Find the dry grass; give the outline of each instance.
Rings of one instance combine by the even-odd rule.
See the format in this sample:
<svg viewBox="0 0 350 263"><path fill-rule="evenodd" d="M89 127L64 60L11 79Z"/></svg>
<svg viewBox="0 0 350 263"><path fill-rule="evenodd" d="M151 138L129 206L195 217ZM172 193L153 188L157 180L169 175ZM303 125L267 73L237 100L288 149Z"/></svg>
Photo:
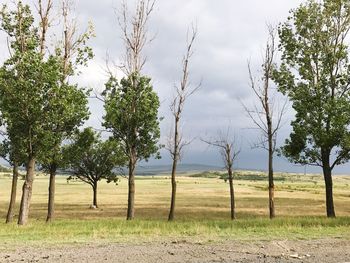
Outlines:
<svg viewBox="0 0 350 263"><path fill-rule="evenodd" d="M98 193L99 210L89 210L92 197L91 187L80 182L73 182L67 183L66 178L58 175L56 194L56 219L71 219L124 218L126 213L127 197L127 179L122 179L118 186L100 181ZM178 177L177 209L176 214L179 220L198 219L224 219L229 217L229 198L228 185L222 179ZM324 188L321 176L313 176L285 175L286 180L276 182L276 210L278 216L321 216L325 215ZM170 180L163 176L155 177L139 177L136 181L136 217L142 219L166 219L169 207L170 197ZM265 181L250 180L238 178L235 182L237 213L238 218L267 216L268 193ZM48 177L44 176L37 176L34 183L31 211L31 219L45 219L46 212ZM350 177L340 176L334 178L334 195L336 211L338 216L350 216ZM7 177L0 177L0 217L5 216L10 192L11 178ZM17 199L19 204L22 181L20 181Z"/></svg>
<svg viewBox="0 0 350 263"><path fill-rule="evenodd" d="M58 176L56 194L56 222L52 225L45 225L48 181L48 177L42 175L35 178L29 226L19 229L15 224L7 225L0 223L0 240L7 242L18 242L18 238L24 242L31 240L50 242L76 242L100 239L116 240L121 237L138 238L142 236L154 239L159 236L198 236L208 240L216 237L245 239L250 238L292 238L330 236L343 236L350 231L350 177L338 176L334 178L334 195L336 211L338 219L334 220L325 219L324 187L321 176L310 175L306 176L283 174L276 175L280 178L276 183L276 201L277 220L271 221L267 219L268 211L268 194L266 180L253 173L243 173L235 179L237 214L238 220L233 223L229 220L229 199L228 184L217 178L201 178L179 177L176 216L177 222L170 225L166 222L170 199L170 180L166 176L146 177L138 177L136 181L136 222L125 222L127 199L127 180L122 178L119 185L100 183L98 193L99 208L95 210L89 209L92 197L91 187L80 182L67 182L65 176ZM11 177L0 176L0 218L5 218L10 190ZM17 207L20 199L22 181L20 180Z"/></svg>

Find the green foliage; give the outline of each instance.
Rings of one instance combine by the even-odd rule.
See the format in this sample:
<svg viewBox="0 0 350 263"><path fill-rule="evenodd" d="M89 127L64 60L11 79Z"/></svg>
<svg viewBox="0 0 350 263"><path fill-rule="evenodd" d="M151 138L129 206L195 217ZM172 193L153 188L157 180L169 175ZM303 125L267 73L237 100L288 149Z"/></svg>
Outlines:
<svg viewBox="0 0 350 263"><path fill-rule="evenodd" d="M158 141L160 136L160 132L158 114L158 109L160 105L158 96L153 90L150 78L135 73L128 77L123 79L119 82L115 77L111 77L106 84L106 88L104 92L105 100L105 113L103 125L111 132L116 140L122 143L123 150L127 156L131 156L132 149L136 149L136 155L138 160L150 158L154 153L159 158L159 151Z"/></svg>
<svg viewBox="0 0 350 263"><path fill-rule="evenodd" d="M10 38L14 38L16 40L9 43L12 50L16 51L35 50L38 46L38 39L37 28L33 27L34 22L34 18L28 5L23 5L22 1L18 1L15 10L9 10L6 4L2 5L2 8L0 12L1 22L1 28Z"/></svg>
<svg viewBox="0 0 350 263"><path fill-rule="evenodd" d="M49 111L52 112L51 116L48 120L47 125L48 127L46 131L48 134L49 140L45 142L48 147L40 156L40 162L45 170L49 170L50 166L54 165L58 167L64 166L61 145L62 141L73 133L89 117L88 102L87 98L88 92L81 90L76 85L60 84L54 92L55 94L50 100L50 107Z"/></svg>
<svg viewBox="0 0 350 263"><path fill-rule="evenodd" d="M293 131L282 150L283 154L295 163L319 165L323 167L331 155L335 156L334 162L329 165L331 169L336 165L347 162L350 157L350 133L348 128L350 124L350 94L349 90L350 66L348 52L348 47L345 42L350 26L350 2L338 0L329 0L319 1L309 0L295 10L291 11L291 15L285 23L279 27L280 49L282 53L282 63L279 69L275 72L274 77L280 91L287 95L293 104L293 108L296 112L295 120L291 123Z"/></svg>
<svg viewBox="0 0 350 263"><path fill-rule="evenodd" d="M85 128L84 130L75 134L73 138L73 143L63 148L65 162L67 163L67 167L74 174L67 179L70 180L76 178L92 186L96 185L99 180L106 179L108 183L110 182L118 183L118 174L117 169L125 165L126 158L117 142L113 140L101 141L100 135L93 131L92 128Z"/></svg>
<svg viewBox="0 0 350 263"><path fill-rule="evenodd" d="M1 29L6 32L10 40L11 56L0 69L0 106L2 121L6 128L11 147L17 151L17 155L38 158L44 164L50 163L53 159L59 163L59 147L63 139L70 134L88 118L89 114L87 106L87 96L89 92L79 89L77 85L70 85L62 81L66 78L63 68L63 57L56 54L46 57L40 52L39 43L38 29L34 24L34 20L29 7L19 2L14 11L9 11L5 5L1 13Z"/></svg>

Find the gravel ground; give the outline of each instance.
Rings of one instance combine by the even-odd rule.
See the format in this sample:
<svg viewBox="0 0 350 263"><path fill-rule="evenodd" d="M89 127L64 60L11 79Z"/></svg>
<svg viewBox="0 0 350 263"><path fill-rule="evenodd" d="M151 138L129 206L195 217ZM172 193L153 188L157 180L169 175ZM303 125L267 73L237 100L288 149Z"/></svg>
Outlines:
<svg viewBox="0 0 350 263"><path fill-rule="evenodd" d="M258 241L250 242L228 241L220 243L210 244L193 243L182 241L133 244L99 244L52 246L44 247L18 246L13 249L0 249L0 262L101 262L116 262L120 263L125 262L135 263L194 262L198 263L225 262L328 262L350 263L350 241L338 239L325 239L323 240L301 241Z"/></svg>

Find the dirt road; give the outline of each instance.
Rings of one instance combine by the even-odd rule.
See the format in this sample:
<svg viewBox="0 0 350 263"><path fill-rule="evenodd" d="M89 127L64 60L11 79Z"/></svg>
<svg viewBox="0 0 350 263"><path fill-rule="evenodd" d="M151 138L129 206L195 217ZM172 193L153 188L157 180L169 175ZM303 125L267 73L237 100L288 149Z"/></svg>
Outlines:
<svg viewBox="0 0 350 263"><path fill-rule="evenodd" d="M116 262L120 263L124 262L137 263L162 263L167 262L171 263L180 262L212 263L217 262L315 262L319 263L324 262L339 262L341 263L350 262L350 240L324 239L326 240L300 241L260 241L248 242L228 241L220 243L211 244L191 243L184 241L173 241L153 243L131 244L100 244L78 245L67 245L49 248L47 247L38 248L30 247L18 247L14 250L4 249L0 249L0 262L79 262Z"/></svg>

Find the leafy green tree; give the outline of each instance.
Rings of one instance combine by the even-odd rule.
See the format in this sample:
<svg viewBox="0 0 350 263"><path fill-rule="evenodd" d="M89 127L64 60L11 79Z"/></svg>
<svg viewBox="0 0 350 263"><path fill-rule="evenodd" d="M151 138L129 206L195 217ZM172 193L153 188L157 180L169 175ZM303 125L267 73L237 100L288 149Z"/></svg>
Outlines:
<svg viewBox="0 0 350 263"><path fill-rule="evenodd" d="M68 78L74 76L78 73L78 66L86 66L88 60L93 57L92 49L87 45L87 41L94 35L91 23L87 30L81 34L77 34L78 30L76 23L69 21L74 19L71 18L71 0L62 0L62 13L63 27L62 25L63 36L62 41L59 41L55 49L55 52L61 63L61 79L60 83L62 91L66 91L62 98L58 96L52 111L56 111L57 117L51 120L50 129L52 142L50 151L45 153L39 160L44 171L50 175L49 182L49 192L47 217L46 222L53 221L54 215L55 181L57 169L63 166L62 151L61 145L64 140L88 118L89 114L87 105L88 103L87 98L89 91L84 92L76 85L71 85ZM41 53L48 49L45 45L46 41L46 37L51 24L46 22L51 20L50 16L52 7L52 0L48 0L45 4L42 1L38 1L38 12L41 19L40 26L40 49Z"/></svg>
<svg viewBox="0 0 350 263"><path fill-rule="evenodd" d="M159 156L159 145L157 144L160 137L160 132L158 114L158 109L160 105L158 96L153 90L150 78L135 73L126 78L124 78L119 82L115 77L111 77L106 84L106 88L104 92L105 102L105 113L103 125L113 134L113 138L120 143L124 153L128 158L128 184L129 188L128 195L128 204L127 219L130 220L134 218L135 175L135 169L138 161L143 160L147 160L153 155Z"/></svg>
<svg viewBox="0 0 350 263"><path fill-rule="evenodd" d="M12 146L23 151L26 161L26 175L23 187L18 224L26 224L28 218L36 161L45 159L53 152L53 148L62 137L62 132L68 132L79 126L87 115L87 95L85 91L78 89L75 85L62 84L65 75L62 69L62 57L54 53L45 57L42 51L39 30L35 25L35 20L28 5L23 5L20 0L13 11L4 6L1 13L1 29L7 33L10 42L11 56L0 69L0 107L3 123L7 130L8 136Z"/></svg>
<svg viewBox="0 0 350 263"><path fill-rule="evenodd" d="M63 167L64 163L61 146L63 141L87 119L89 115L87 95L88 93L78 88L78 86L61 83L60 86L60 91L55 94L58 95L51 99L52 113L52 119L48 121L47 126L48 125L47 133L49 133L50 139L46 145L51 147L40 154L39 161L46 172L50 174L49 185L49 191L48 212L46 221L51 221L54 216L55 179L58 168Z"/></svg>
<svg viewBox="0 0 350 263"><path fill-rule="evenodd" d="M340 165L348 161L350 157L350 134L349 130L350 120L350 66L347 42L350 25L350 2L339 0L327 0L321 1L309 0L292 11L290 16L286 22L280 26L279 32L280 40L280 49L282 53L282 63L279 69L275 74L275 80L280 91L288 96L293 104L293 108L296 112L295 120L291 123L293 130L290 136L282 150L283 154L293 162L304 165L312 165L322 167L325 182L327 217L335 217L333 198L333 192L332 171L336 165Z"/></svg>
<svg viewBox="0 0 350 263"><path fill-rule="evenodd" d="M68 178L68 180L77 179L90 185L93 191L93 205L98 208L97 197L98 182L105 178L109 182L113 182L117 183L118 179L118 169L126 164L126 158L119 144L114 140L101 141L100 134L93 131L92 128L86 128L81 132L77 132L73 137L73 143L63 148L65 158L68 165L67 168L74 174Z"/></svg>

